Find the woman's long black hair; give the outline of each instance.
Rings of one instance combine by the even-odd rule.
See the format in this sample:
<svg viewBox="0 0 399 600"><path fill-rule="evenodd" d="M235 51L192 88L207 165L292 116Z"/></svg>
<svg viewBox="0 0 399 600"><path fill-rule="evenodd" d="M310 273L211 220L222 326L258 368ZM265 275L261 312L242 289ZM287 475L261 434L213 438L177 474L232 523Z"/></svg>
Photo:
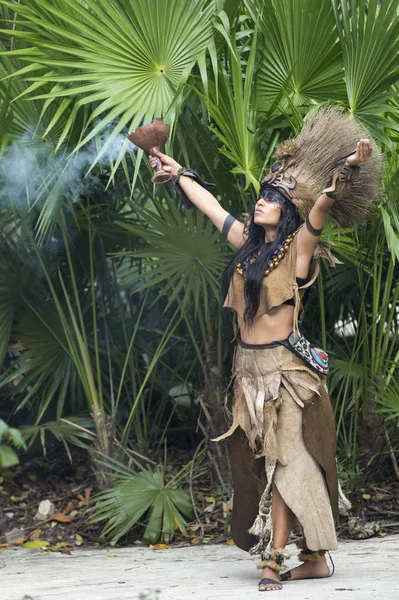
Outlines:
<svg viewBox="0 0 399 600"><path fill-rule="evenodd" d="M260 192L260 197L270 201L283 201L280 219L277 226L276 239L272 242L265 242L265 228L254 223L254 214L256 203L252 206L248 224L247 238L245 242L238 250L224 271L222 278L222 299L226 298L230 283L235 272L237 263L241 263L259 250L260 254L255 261L249 264L246 270L244 290L245 302L244 322L247 326L251 326L259 307L261 287L265 271L276 249L284 242L286 238L298 228L301 222L296 207L277 190L266 185Z"/></svg>

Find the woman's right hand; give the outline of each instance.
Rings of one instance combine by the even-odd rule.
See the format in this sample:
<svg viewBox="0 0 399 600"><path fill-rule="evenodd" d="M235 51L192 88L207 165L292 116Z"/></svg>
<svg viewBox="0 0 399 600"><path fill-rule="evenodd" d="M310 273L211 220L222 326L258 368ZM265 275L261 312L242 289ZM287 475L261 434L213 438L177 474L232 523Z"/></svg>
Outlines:
<svg viewBox="0 0 399 600"><path fill-rule="evenodd" d="M157 161L154 155L158 157L162 163L162 166L164 171L172 174L172 176L176 176L180 168L182 168L180 164L178 163L172 158L167 155L162 153L158 150L154 149L152 154L149 155L149 162L151 167L155 170L157 166Z"/></svg>

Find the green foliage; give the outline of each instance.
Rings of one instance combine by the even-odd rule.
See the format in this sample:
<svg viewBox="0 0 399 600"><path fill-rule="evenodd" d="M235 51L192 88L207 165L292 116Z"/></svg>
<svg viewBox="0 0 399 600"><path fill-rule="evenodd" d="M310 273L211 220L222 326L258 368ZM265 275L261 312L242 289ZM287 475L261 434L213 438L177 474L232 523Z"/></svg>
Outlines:
<svg viewBox="0 0 399 600"><path fill-rule="evenodd" d="M72 463L72 457L70 445L77 446L86 449L90 448L90 443L95 435L91 430L93 427L93 421L86 417L73 416L67 417L62 417L57 421L42 423L39 425L26 425L20 428L22 436L30 447L39 436L44 455L46 455L46 433L52 434L57 440L61 441L70 460Z"/></svg>
<svg viewBox="0 0 399 600"><path fill-rule="evenodd" d="M337 32L340 38L349 110L365 122L377 138L389 146L389 137L384 133L383 128L398 128L392 121L385 118L384 113L390 110L390 100L394 94L393 84L397 82L399 75L398 63L399 51L399 38L398 1L380 2L376 0L359 0L348 2L344 0L332 0L337 26Z"/></svg>
<svg viewBox="0 0 399 600"><path fill-rule="evenodd" d="M146 248L118 255L146 259L147 269L126 277L125 285L134 284L137 292L162 283L161 294L168 298L165 310L171 307L178 297L182 296L182 307L193 306L196 314L199 310L203 311L206 318L208 318L214 298L218 298L221 275L226 265L226 254L219 241L219 234L208 219L207 222L201 212L188 212L185 216L172 204L166 206L156 203L157 212L146 210L137 210L140 219L135 225L124 223L122 227L145 240Z"/></svg>
<svg viewBox="0 0 399 600"><path fill-rule="evenodd" d="M0 418L0 468L7 468L19 464L19 456L11 446L11 445L18 449L22 448L27 451L27 447L19 430L9 426Z"/></svg>
<svg viewBox="0 0 399 600"><path fill-rule="evenodd" d="M187 492L176 487L176 480L180 474L166 482L164 468L160 467L153 470L142 468L140 472L136 472L116 462L108 459L106 463L117 476L119 481L115 486L103 493L94 495L92 500L96 504L88 510L94 513L91 522L96 523L104 520L107 522L101 534L107 537L112 537L111 542L112 546L136 524L146 522L142 540L147 543L154 543L160 539L166 542L171 540L176 529L186 535L187 518L192 517L192 507L190 498Z"/></svg>
<svg viewBox="0 0 399 600"><path fill-rule="evenodd" d="M212 42L212 25L213 3L202 0L192 4L182 0L139 0L114 3L103 0L53 2L44 0L32 0L27 3L15 4L3 0L1 4L17 13L19 20L12 32L13 37L22 41L20 49L10 51L7 56L15 56L29 64L14 75L21 75L29 84L22 96L30 94L33 99L46 99L43 115L54 99L62 98L62 102L43 135L49 134L62 118L63 127L57 143L57 149L68 138L80 111L85 112L83 129L76 150L89 141L107 125L114 122L113 130L96 158L95 163L125 126L134 130L143 118L147 120L165 113L172 101L177 89L187 78L196 61ZM86 106L96 104L95 110L85 111ZM2 30L0 33L9 34L11 30Z"/></svg>
<svg viewBox="0 0 399 600"><path fill-rule="evenodd" d="M399 80L398 61L399 1L329 0L196 1L174 0L22 0L18 3L0 0L2 21L0 78L0 299L1 417L15 419L29 445L49 432L61 440L70 454L69 444L88 445L89 440L107 456L115 456L115 447L158 450L165 440L196 446L196 401L213 377L229 378L233 331L222 315L219 300L220 278L232 249L198 211L178 211L168 186L153 186L142 153L126 142L124 133L155 116L163 116L173 128L166 150L183 164L189 164L216 184L215 195L225 208L238 217L249 208L277 143L299 129L309 108L326 100L341 105L364 123L379 142L386 157L383 197L366 230L342 230L330 225L323 236L343 263L333 270L324 264L304 324L310 337L328 349L333 361L329 381L337 422L340 459L350 488L387 464L387 438L394 454L399 445L396 423L399 350L398 295L399 227L398 182ZM190 506L187 496L165 477L164 469L129 471L115 458L124 477L102 497L98 518L108 521L105 531L116 541L135 523L146 517L145 539L155 541L162 531L165 540L177 529L184 532ZM181 416L169 391L186 389L187 411ZM128 507L127 518L119 506Z"/></svg>
<svg viewBox="0 0 399 600"><path fill-rule="evenodd" d="M333 12L330 0L321 0L317 2L310 0L266 0L261 11L260 28L263 41L261 48L263 58L257 82L260 107L266 100L273 101L283 90L286 108L288 99L297 107L313 101L344 100L343 85L342 61ZM246 3L254 20L258 12L258 3L252 0L248 0Z"/></svg>

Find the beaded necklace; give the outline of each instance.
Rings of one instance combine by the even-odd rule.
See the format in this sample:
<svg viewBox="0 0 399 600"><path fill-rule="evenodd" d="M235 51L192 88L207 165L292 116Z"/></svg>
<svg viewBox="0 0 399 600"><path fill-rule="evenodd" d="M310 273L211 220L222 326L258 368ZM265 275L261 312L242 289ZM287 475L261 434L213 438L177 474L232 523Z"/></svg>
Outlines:
<svg viewBox="0 0 399 600"><path fill-rule="evenodd" d="M281 244L279 244L277 248L273 254L269 264L264 272L264 275L267 276L275 269L276 269L280 261L283 259L299 230L299 229L288 236L285 241ZM236 270L239 274L244 275L247 268L249 264L253 263L261 252L259 249L258 251L247 258L242 262L237 263Z"/></svg>

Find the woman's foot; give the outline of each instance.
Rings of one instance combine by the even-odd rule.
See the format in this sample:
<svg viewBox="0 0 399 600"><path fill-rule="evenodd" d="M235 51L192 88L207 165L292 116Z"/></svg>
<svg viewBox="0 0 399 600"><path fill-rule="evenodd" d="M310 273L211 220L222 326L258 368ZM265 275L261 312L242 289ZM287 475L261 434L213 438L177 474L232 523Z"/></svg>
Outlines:
<svg viewBox="0 0 399 600"><path fill-rule="evenodd" d="M283 586L279 580L279 574L275 571L269 567L266 567L262 569L261 581L265 579L269 579L269 582L259 583L259 591L268 591L281 590Z"/></svg>
<svg viewBox="0 0 399 600"><path fill-rule="evenodd" d="M312 561L305 561L299 566L286 572L288 574L289 572L289 576L281 580L285 581L289 581L310 578L324 578L330 576L330 570L327 564L326 557L324 556L318 560ZM282 577L287 574L283 573Z"/></svg>

